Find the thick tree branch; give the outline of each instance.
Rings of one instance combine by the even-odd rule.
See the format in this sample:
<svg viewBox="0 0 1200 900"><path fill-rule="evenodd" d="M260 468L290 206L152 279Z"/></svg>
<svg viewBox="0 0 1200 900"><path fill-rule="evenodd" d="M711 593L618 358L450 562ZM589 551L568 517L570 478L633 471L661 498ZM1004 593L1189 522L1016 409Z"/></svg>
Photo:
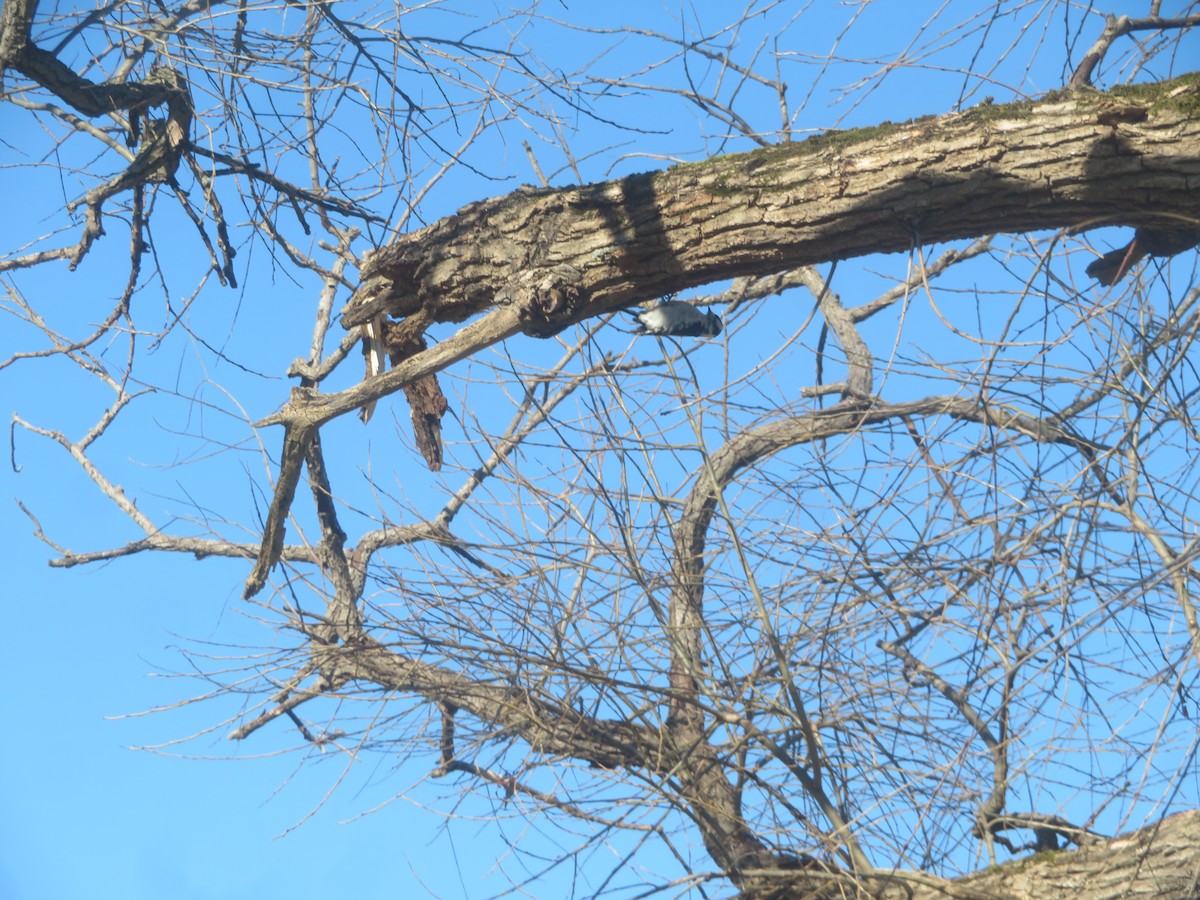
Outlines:
<svg viewBox="0 0 1200 900"><path fill-rule="evenodd" d="M38 0L7 0L0 8L0 72L10 67L53 93L80 113L91 118L118 111L144 107L164 102L170 98L173 86L167 83L149 79L145 82L109 81L97 84L78 75L54 54L37 46L31 38L31 29L38 5Z"/></svg>
<svg viewBox="0 0 1200 900"><path fill-rule="evenodd" d="M1200 117L1196 112L1196 76L1175 81L1100 94L1088 91L1062 92L1037 102L983 107L964 113L841 133L596 184L559 189L524 188L508 196L479 202L375 252L364 263L362 285L342 316L345 327L359 326L382 312L405 317L421 309L434 321L461 321L509 298L528 306L543 278L567 271L579 301L564 304L543 322L533 312L522 328L542 335L599 313L667 293L728 278L769 274L796 266L909 249L922 244L977 237L987 233L1150 223L1179 216L1194 221L1200 198Z"/></svg>
<svg viewBox="0 0 1200 900"><path fill-rule="evenodd" d="M1120 900L1131 897L1154 897L1163 900L1180 900L1195 896L1200 877L1194 849L1200 841L1200 812L1191 811L1173 816L1131 834L1096 843L1072 852L1039 855L1030 860L1015 860L977 875L958 880L954 884L988 897L1018 897L1034 900L1077 896L1095 900ZM944 898L946 893L916 886L910 897L914 900L936 897Z"/></svg>

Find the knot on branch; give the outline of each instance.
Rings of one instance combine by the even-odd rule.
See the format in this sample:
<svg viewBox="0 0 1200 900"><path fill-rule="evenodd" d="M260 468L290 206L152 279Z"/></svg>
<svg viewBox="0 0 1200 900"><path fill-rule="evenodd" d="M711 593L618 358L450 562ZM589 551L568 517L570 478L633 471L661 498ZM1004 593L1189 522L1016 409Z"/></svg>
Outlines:
<svg viewBox="0 0 1200 900"><path fill-rule="evenodd" d="M549 269L537 269L517 275L495 298L498 305L514 303L518 305L518 314L521 330L526 334L537 337L551 337L577 320L585 299L581 286L582 274L572 265L561 264Z"/></svg>
<svg viewBox="0 0 1200 900"><path fill-rule="evenodd" d="M81 205L85 207L85 228L79 244L69 259L70 269L75 269L97 238L105 234L101 207L110 198L129 189L138 192L147 184L171 184L185 151L190 145L190 134L194 110L187 81L180 73L169 67L155 66L142 82L90 84L64 68L43 75L47 80L40 82L84 112L92 115L123 110L127 111L129 126L128 144L139 148L129 166L103 184L93 188L82 198L66 205L71 214ZM166 118L153 120L145 118L149 108L162 105L167 107ZM135 193L135 216L140 216L140 194Z"/></svg>
<svg viewBox="0 0 1200 900"><path fill-rule="evenodd" d="M144 182L167 183L173 177L182 154L188 143L194 110L187 82L177 70L164 66L154 66L141 85L151 90L151 95L129 106L129 134L130 146L142 145L131 169L141 164L145 170ZM164 104L167 108L167 116L164 120L148 121L144 140L142 136L141 123L150 107Z"/></svg>

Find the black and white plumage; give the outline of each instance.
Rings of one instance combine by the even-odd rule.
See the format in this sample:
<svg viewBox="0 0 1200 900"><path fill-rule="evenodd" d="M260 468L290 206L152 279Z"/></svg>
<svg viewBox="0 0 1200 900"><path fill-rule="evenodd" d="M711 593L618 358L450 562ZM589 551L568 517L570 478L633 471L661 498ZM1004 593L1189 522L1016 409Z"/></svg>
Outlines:
<svg viewBox="0 0 1200 900"><path fill-rule="evenodd" d="M715 338L721 334L723 327L722 319L713 312L702 312L690 304L682 301L665 300L653 307L634 313L639 324L635 329L636 333L670 336L689 337L706 337Z"/></svg>

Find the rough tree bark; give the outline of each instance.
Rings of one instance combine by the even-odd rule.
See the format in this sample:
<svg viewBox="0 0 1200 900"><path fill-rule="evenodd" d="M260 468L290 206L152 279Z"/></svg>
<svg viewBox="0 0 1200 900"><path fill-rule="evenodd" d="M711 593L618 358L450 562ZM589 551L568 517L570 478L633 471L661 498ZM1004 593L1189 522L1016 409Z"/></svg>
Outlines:
<svg viewBox="0 0 1200 900"><path fill-rule="evenodd" d="M404 317L420 312L432 321L455 322L503 304L517 305L521 330L534 334L554 333L579 320L651 297L731 277L767 274L801 265L911 249L916 246L997 232L1194 220L1197 200L1198 79L1190 77L1106 95L1091 91L1065 92L1038 102L983 107L960 114L834 134L592 185L559 189L528 189L468 206L450 218L403 237L367 258L360 287L342 320L350 328L381 312Z"/></svg>
<svg viewBox="0 0 1200 900"><path fill-rule="evenodd" d="M1158 898L1162 900L1180 900L1200 896L1200 861L1195 850L1200 844L1200 811L1177 814L1138 831L1068 852L1048 852L1023 860L1016 860L944 885L907 881L903 891L894 886L887 891L888 897L906 897L918 900L953 897L999 900L1052 900L1073 896L1086 900L1123 900L1127 898Z"/></svg>

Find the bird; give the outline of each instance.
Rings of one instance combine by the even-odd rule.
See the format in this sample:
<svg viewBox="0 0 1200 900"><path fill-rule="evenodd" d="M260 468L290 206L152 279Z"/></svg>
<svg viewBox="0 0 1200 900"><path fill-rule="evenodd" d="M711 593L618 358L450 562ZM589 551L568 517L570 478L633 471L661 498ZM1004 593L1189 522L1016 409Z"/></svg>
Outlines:
<svg viewBox="0 0 1200 900"><path fill-rule="evenodd" d="M687 302L668 300L661 301L653 307L633 313L638 322L635 332L639 334L685 337L707 337L714 338L722 334L723 326L721 318L713 312L702 312Z"/></svg>

